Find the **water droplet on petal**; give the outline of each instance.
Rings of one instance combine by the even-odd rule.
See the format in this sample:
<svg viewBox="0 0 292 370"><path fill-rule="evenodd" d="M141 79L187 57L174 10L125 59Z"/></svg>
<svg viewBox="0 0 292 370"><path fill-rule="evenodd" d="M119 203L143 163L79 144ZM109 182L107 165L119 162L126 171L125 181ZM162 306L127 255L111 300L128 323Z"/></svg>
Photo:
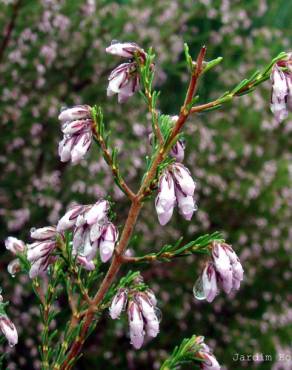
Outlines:
<svg viewBox="0 0 292 370"><path fill-rule="evenodd" d="M200 276L195 283L193 289L193 293L195 298L199 300L203 300L206 299L203 288L203 284L201 276Z"/></svg>
<svg viewBox="0 0 292 370"><path fill-rule="evenodd" d="M115 39L111 41L111 45L113 45L121 42Z"/></svg>
<svg viewBox="0 0 292 370"><path fill-rule="evenodd" d="M155 306L154 311L159 323L161 322L162 318L162 314L161 310L157 307L156 308Z"/></svg>

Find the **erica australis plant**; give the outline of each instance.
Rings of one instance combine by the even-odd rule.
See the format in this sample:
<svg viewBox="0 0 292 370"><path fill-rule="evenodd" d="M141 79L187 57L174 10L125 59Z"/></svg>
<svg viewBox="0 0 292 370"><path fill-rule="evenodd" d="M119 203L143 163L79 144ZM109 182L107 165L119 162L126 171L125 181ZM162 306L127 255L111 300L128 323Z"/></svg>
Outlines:
<svg viewBox="0 0 292 370"><path fill-rule="evenodd" d="M59 144L60 161L75 164L86 160L86 154L95 143L108 166L116 183L129 201L128 217L121 223L116 221L115 206L109 195L104 199L97 199L94 204L76 204L65 212L56 225L31 230L31 239L26 243L11 236L6 239L6 248L15 256L7 269L13 275L20 271L28 274L32 281L32 287L40 302L42 322L42 328L40 352L42 369L71 369L79 358L86 340L94 330L98 330L98 321L107 310L111 319L118 320L123 317L129 324L123 328L129 333L130 345L139 350L148 339L159 337L161 314L159 308L159 294L155 295L151 288L152 281L145 282L136 266L160 262L167 263L179 257L195 255L204 262L202 272L198 271L194 289L194 298L213 302L222 290L227 294L236 292L244 280L244 269L236 253L236 249L227 244L219 232L195 237L185 244L182 237L171 245L163 245L156 254L150 248L148 255L136 256L134 250L130 255L126 249L131 245L135 227L145 202L150 201L161 225L166 226L176 209L184 220L196 223L196 204L194 198L196 186L195 177L183 163L185 146L182 135L189 116L221 107L235 98L250 93L261 83L271 78L272 84L271 109L278 121L282 121L291 109L292 95L292 54L280 53L262 72L258 71L215 100L199 104L197 92L201 77L220 62L223 58L207 61L205 46L201 48L195 61L191 58L187 44L184 48L190 80L183 103L177 116L164 115L157 109L159 94L153 87L155 80L155 56L152 50L145 51L135 43L129 42L123 43L113 42L105 51L123 62L110 73L107 91L107 96L118 95L118 103L130 104L129 99L138 91L150 114L153 132L150 136L151 150L146 159L146 166L139 189L131 189L120 170L117 149L110 146L106 123L102 108L98 106L80 105L63 109L59 115L60 127L64 136ZM219 361L200 335L184 340L161 366L163 370L176 369L188 361L203 369L220 369ZM0 328L10 345L16 345L18 341L17 330L6 313L6 306L1 295L0 310ZM54 305L60 296L66 296L70 315L67 321L53 330L50 324L58 314ZM63 315L59 320L65 320Z"/></svg>

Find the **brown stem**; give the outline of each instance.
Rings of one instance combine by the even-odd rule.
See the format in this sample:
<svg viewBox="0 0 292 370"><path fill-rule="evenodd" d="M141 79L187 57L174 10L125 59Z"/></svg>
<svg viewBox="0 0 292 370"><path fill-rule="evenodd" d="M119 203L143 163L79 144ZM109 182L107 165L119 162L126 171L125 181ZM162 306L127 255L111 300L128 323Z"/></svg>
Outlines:
<svg viewBox="0 0 292 370"><path fill-rule="evenodd" d="M116 249L111 265L88 309L84 316L84 321L79 335L75 340L70 349L67 357L61 367L61 370L69 370L72 366L72 360L79 354L87 335L97 309L120 269L123 263L123 254L128 244L133 232L138 216L143 205L143 201L146 194L153 179L155 178L158 166L164 160L170 149L170 145L166 143L163 147L159 148L152 164L142 183L137 195L133 195L131 199L131 205L127 219L125 223L121 237ZM179 117L170 136L173 140L176 137L190 113L189 105L196 90L198 80L202 70L203 60L206 52L206 48L202 47L197 59L196 68L192 76L188 89L186 98L184 104L181 109ZM108 157L106 146L102 148L111 165L111 156ZM95 130L94 134L99 141L98 133Z"/></svg>
<svg viewBox="0 0 292 370"><path fill-rule="evenodd" d="M12 13L9 23L8 23L4 32L4 36L2 41L0 45L0 61L1 63L4 53L4 52L8 45L11 37L12 32L14 28L16 20L18 15L22 0L18 0L13 6Z"/></svg>

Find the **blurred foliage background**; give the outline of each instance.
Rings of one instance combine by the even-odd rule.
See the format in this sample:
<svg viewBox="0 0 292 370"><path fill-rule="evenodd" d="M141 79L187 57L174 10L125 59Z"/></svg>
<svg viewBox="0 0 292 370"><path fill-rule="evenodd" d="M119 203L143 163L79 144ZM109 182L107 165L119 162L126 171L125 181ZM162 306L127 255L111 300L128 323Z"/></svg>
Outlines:
<svg viewBox="0 0 292 370"><path fill-rule="evenodd" d="M265 64L281 51L290 51L292 36L291 24L292 2L266 0L234 1L188 0L117 0L0 0L0 94L1 154L0 224L1 242L10 234L28 241L29 228L55 223L71 202L88 203L108 194L116 201L117 223L121 226L129 204L113 183L97 148L92 148L87 160L76 166L60 163L57 154L57 143L62 138L57 117L62 106L81 103L102 105L113 145L119 148L123 173L133 187L137 188L145 166L145 156L149 150L150 117L138 94L124 105L118 105L116 97L106 98L107 77L117 63L117 59L105 54L105 49L113 39L136 42L144 48L153 47L156 53L156 87L161 90L160 109L167 114L177 114L183 100L188 77L183 58L183 42L187 42L194 57L203 43L208 47L207 58L224 57L222 64L203 78L199 91L201 103L216 97ZM84 354L75 369L156 369L172 348L184 338L193 334L204 335L224 369L291 369L291 363L280 361L277 355L286 353L291 358L291 253L292 230L291 224L292 188L292 118L278 125L269 110L270 83L266 83L251 95L242 97L220 110L192 117L186 129L187 154L185 162L198 182L196 196L199 209L190 224L175 215L169 227L160 228L154 211L153 199L147 203L137 226L137 231L131 246L137 254L159 248L167 241L172 242L182 235L188 240L206 232L221 231L240 256L247 276L237 296L219 295L213 304L195 301L192 295L192 287L199 273L202 260L195 258L142 268L145 280L156 292L163 315L160 335L137 352L131 349L125 321L112 322L105 316L85 347ZM11 301L9 312L21 335L20 342L15 349L9 349L7 369L39 369L37 349L41 329L37 304L32 295L27 277L20 274L12 279L5 270L11 258L2 245L0 278L5 297ZM273 362L250 361L233 362L234 353L247 354L272 354Z"/></svg>

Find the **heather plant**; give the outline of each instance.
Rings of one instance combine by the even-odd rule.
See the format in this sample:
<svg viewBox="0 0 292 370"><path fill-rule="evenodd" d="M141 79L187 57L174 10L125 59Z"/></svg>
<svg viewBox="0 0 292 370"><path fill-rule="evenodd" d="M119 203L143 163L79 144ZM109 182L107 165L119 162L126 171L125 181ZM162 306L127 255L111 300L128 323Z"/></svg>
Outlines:
<svg viewBox="0 0 292 370"><path fill-rule="evenodd" d="M112 130L109 140L113 146L119 148L119 164L129 183L135 190L143 173L145 155L150 151L151 139L140 144L150 134L149 119L137 93L125 105L113 104L113 99L106 99L106 79L116 64L104 51L111 38L133 40L146 47L152 45L159 56L155 64L156 77L155 84L162 92L158 102L163 112L177 114L184 93L183 88L187 75L182 60L182 39L188 40L194 51L207 42L209 59L224 55L224 61L204 76L200 86L201 101L213 100L244 76L251 75L255 66L262 66L281 50L290 48L289 3L263 1L235 2L182 1L159 1L87 2L21 1L10 38L1 58L1 118L3 151L1 157L1 239L10 234L28 240L29 228L55 223L63 216L66 205L93 203L109 194L115 199L116 225L122 224L128 204L124 195L111 180L110 172L105 171L104 159L91 149L79 165L73 167L57 160L57 145L61 135L56 118L61 105L101 104L106 116L107 129ZM291 178L289 169L291 161L291 119L280 125L269 112L268 104L270 83L266 82L252 93L232 101L232 105L212 112L193 115L185 129L185 164L197 180L195 196L198 209L192 222L185 221L175 212L166 227L161 227L153 215L152 201L145 204L130 247L140 254L148 254L150 244L157 253L162 244L170 243L182 234L186 243L201 233L221 231L225 239L233 244L245 270L245 279L237 296L220 294L210 305L201 301L190 300L190 293L199 271L203 271L204 260L191 255L167 264L138 265L144 278L155 292L163 315L159 337L138 352L130 349L123 320L107 321L105 315L100 319L98 331L94 331L85 344L85 357L80 359L77 367L86 368L98 362L103 369L113 366L121 368L157 368L179 340L196 332L206 337L221 363L233 368L232 353L244 353L284 351L292 334L288 325L291 320L289 301L291 270L288 257L291 244ZM13 320L20 335L21 345L10 351L8 368L31 367L39 368L37 351L41 330L37 305L29 289L29 281L23 273L7 280L5 268L12 258L8 251L3 256L1 278L5 299L11 300L6 312ZM14 14L11 2L1 2L0 18L3 33ZM53 307L67 316L67 306L61 296ZM242 366L266 368L270 365L250 361ZM59 321L52 320L51 327L58 325ZM110 341L112 352L107 345Z"/></svg>
<svg viewBox="0 0 292 370"><path fill-rule="evenodd" d="M144 281L139 271L128 271L117 280L122 267L142 263L169 262L179 257L194 255L203 256L206 265L194 286L193 292L196 299L212 302L222 289L227 295L239 290L244 273L240 260L232 248L218 232L202 235L185 244L182 236L172 244L162 245L157 253L150 249L146 255L137 256L134 250L126 250L131 246L136 224L145 202L149 202L157 191L155 206L159 223L164 226L170 221L176 205L181 216L190 222L197 208L194 198L196 184L190 172L183 164L185 146L182 140L183 130L190 115L220 108L237 97L251 93L260 84L271 77L272 83L271 109L279 123L286 118L291 107L291 54L281 53L276 57L261 71L257 71L218 98L208 102L198 104L199 97L197 93L201 76L207 73L222 61L221 57L206 62L206 47L202 46L195 61L191 57L188 46L184 45L185 59L190 78L184 101L177 116L164 115L156 108L160 93L152 87L155 76L155 55L151 47L147 52L135 43L113 42L105 52L130 60L115 68L109 76L107 96L118 94L118 103L126 103L138 90L150 114L152 131L149 136L150 152L146 159L146 166L138 191L131 190L120 170L117 148L111 146L102 106L79 105L63 109L59 115L63 137L59 144L58 150L61 161L77 164L84 159L94 140L97 145L117 185L127 198L130 204L128 213L122 226L116 225L115 203L109 198L98 199L94 204L74 205L58 220L57 225L31 229L32 243L25 243L13 237L6 238L6 248L17 256L8 269L13 275L20 270L28 273L35 293L40 303L40 315L43 322L40 351L42 369L71 369L81 353L86 340L95 329L104 311L108 308L111 319L118 319L124 310L128 313L130 342L136 350L140 349L145 341L156 337L159 333L160 312L154 292ZM193 362L203 369L219 369L220 365L202 337L194 337L184 341L162 365L161 369L174 369L186 362ZM6 314L5 306L2 302L1 330L11 345L15 345L18 339L15 327ZM60 318L54 304L61 296L66 298L70 313ZM55 329L50 326L53 320L59 323ZM109 262L109 268L104 268L103 264Z"/></svg>

